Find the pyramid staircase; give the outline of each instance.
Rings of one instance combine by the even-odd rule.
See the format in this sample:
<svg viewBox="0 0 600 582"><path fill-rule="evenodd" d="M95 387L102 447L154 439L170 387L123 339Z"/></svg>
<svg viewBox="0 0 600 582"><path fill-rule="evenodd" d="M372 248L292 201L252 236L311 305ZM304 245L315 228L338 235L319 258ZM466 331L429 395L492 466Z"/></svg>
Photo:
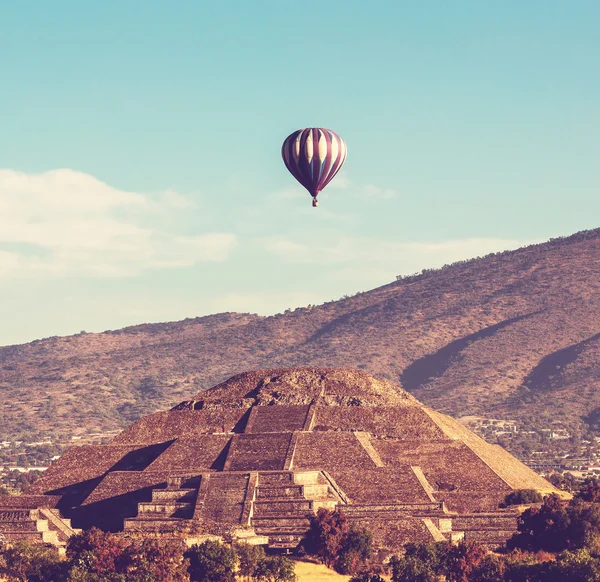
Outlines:
<svg viewBox="0 0 600 582"><path fill-rule="evenodd" d="M517 530L517 514L511 511L507 511L503 513L489 513L463 514L453 518L453 527L464 532L464 540L471 541L486 546L490 549L494 549L504 544Z"/></svg>
<svg viewBox="0 0 600 582"><path fill-rule="evenodd" d="M285 471L276 472L259 472L257 481L250 523L257 535L267 536L269 540L269 547L275 549L292 549L297 547L310 525L310 516L320 508L334 509L342 500L332 492L328 481L320 471L299 472Z"/></svg>
<svg viewBox="0 0 600 582"><path fill-rule="evenodd" d="M7 542L25 541L32 544L49 544L64 549L69 538L73 535L81 533L81 530L73 528L70 520L63 517L57 509L41 508L35 509L24 507L16 508L0 509L0 541Z"/></svg>
<svg viewBox="0 0 600 582"><path fill-rule="evenodd" d="M160 533L173 533L189 527L190 521L193 516L201 478L197 476L169 476L166 488L157 488L152 490L152 501L138 503L138 516L124 519L124 531L138 531Z"/></svg>

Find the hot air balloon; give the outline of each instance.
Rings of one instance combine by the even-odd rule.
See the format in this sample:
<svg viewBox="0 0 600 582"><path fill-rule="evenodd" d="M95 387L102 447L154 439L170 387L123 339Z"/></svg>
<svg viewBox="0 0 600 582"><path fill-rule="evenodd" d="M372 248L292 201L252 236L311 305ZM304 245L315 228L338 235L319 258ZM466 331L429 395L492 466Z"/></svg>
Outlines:
<svg viewBox="0 0 600 582"><path fill-rule="evenodd" d="M304 128L296 131L286 138L282 147L282 157L287 168L300 184L306 188L313 198L312 204L314 208L318 206L317 196L323 189L335 176L341 168L346 158L346 145L343 139L329 129L319 128Z"/></svg>

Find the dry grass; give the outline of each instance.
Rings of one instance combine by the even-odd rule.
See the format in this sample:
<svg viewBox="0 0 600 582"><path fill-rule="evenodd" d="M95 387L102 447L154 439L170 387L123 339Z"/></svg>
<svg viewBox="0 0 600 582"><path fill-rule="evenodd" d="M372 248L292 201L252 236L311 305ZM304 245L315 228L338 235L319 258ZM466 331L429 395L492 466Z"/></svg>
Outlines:
<svg viewBox="0 0 600 582"><path fill-rule="evenodd" d="M347 582L352 576L341 575L321 564L305 561L296 561L295 571L298 578L298 582Z"/></svg>

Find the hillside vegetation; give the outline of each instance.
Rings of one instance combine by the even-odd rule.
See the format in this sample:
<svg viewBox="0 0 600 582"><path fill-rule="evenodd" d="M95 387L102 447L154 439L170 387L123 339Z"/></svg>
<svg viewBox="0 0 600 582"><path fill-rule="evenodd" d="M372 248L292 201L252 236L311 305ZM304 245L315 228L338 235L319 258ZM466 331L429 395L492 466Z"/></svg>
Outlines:
<svg viewBox="0 0 600 582"><path fill-rule="evenodd" d="M241 371L260 368L307 366L358 368L398 383L432 408L455 416L476 415L498 418L555 420L576 423L583 417L592 425L600 420L600 228L515 251L500 253L408 277L350 298L267 317L228 313L170 323L141 325L102 333L49 338L22 345L0 348L0 385L4 393L1 423L4 439L28 432L51 431L62 436L119 429L140 416L170 406Z"/></svg>

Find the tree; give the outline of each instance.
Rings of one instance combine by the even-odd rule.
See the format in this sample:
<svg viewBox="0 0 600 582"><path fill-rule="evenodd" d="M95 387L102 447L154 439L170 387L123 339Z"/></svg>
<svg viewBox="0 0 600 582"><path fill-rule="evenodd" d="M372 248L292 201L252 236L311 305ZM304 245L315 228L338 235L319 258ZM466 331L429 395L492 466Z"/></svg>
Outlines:
<svg viewBox="0 0 600 582"><path fill-rule="evenodd" d="M541 503L543 499L542 495L538 491L531 489L521 489L512 492L507 495L504 502L506 506L515 505L526 504Z"/></svg>
<svg viewBox="0 0 600 582"><path fill-rule="evenodd" d="M439 577L432 565L423 561L416 556L406 556L402 557L393 557L390 563L392 570L392 582L437 582Z"/></svg>
<svg viewBox="0 0 600 582"><path fill-rule="evenodd" d="M293 561L283 556L264 557L258 563L254 575L255 579L261 582L296 582L297 578L295 572L295 565Z"/></svg>
<svg viewBox="0 0 600 582"><path fill-rule="evenodd" d="M163 539L159 540L150 538L134 542L128 547L129 559L129 580L133 580L135 576L144 582L189 582L188 570L190 563L184 556L188 546L181 540L173 539Z"/></svg>
<svg viewBox="0 0 600 582"><path fill-rule="evenodd" d="M332 567L335 563L342 548L344 539L349 530L349 525L346 518L341 510L331 511L320 507L316 515L310 517L310 528L303 539L302 544L303 549L309 554L316 556L328 567Z"/></svg>
<svg viewBox="0 0 600 582"><path fill-rule="evenodd" d="M505 561L491 554L487 554L473 570L469 578L469 582L504 582L506 569Z"/></svg>
<svg viewBox="0 0 600 582"><path fill-rule="evenodd" d="M575 496L583 501L596 503L600 503L600 481L595 478L587 478L583 483L579 491Z"/></svg>
<svg viewBox="0 0 600 582"><path fill-rule="evenodd" d="M576 498L567 506L567 512L570 521L567 536L566 549L570 549L597 548L600 537L600 504L596 503L585 503Z"/></svg>
<svg viewBox="0 0 600 582"><path fill-rule="evenodd" d="M526 510L519 518L518 529L519 533L512 536L506 544L509 549L517 548L532 551L545 550L553 552L558 552L567 548L567 534L570 524L570 520L565 505L557 494L552 494L545 499L543 504L540 508L534 507Z"/></svg>
<svg viewBox="0 0 600 582"><path fill-rule="evenodd" d="M56 549L41 545L31 545L24 542L18 542L10 547L0 549L0 576L4 579L11 581L26 582L58 582L66 579L66 570L64 562L59 557Z"/></svg>
<svg viewBox="0 0 600 582"><path fill-rule="evenodd" d="M440 575L444 574L448 555L451 545L447 542L432 542L430 543L410 543L405 545L405 553L403 557L394 556L390 562L392 569L392 582L438 582Z"/></svg>
<svg viewBox="0 0 600 582"><path fill-rule="evenodd" d="M255 575L255 572L260 561L266 558L265 552L262 546L241 543L235 546L235 550L239 560L238 571L239 575L247 578L248 580Z"/></svg>
<svg viewBox="0 0 600 582"><path fill-rule="evenodd" d="M126 551L130 542L126 539L109 532L104 532L96 528L92 528L70 538L66 550L66 556L74 568L88 573L102 575L127 573L130 556Z"/></svg>
<svg viewBox="0 0 600 582"><path fill-rule="evenodd" d="M66 553L68 560L69 571L68 582L187 582L189 562L183 557L186 550L185 544L182 540L154 539L130 539L93 528L70 538Z"/></svg>
<svg viewBox="0 0 600 582"><path fill-rule="evenodd" d="M369 573L363 573L352 577L349 582L385 582L383 578L379 574Z"/></svg>
<svg viewBox="0 0 600 582"><path fill-rule="evenodd" d="M342 547L336 562L336 569L339 573L346 574L355 574L361 571L370 559L372 551L372 534L365 529L359 530L352 527L344 536L342 542Z"/></svg>
<svg viewBox="0 0 600 582"><path fill-rule="evenodd" d="M480 546L467 542L461 541L459 544L450 548L447 553L444 566L446 578L450 582L469 582L473 573L481 563L487 554L486 550Z"/></svg>
<svg viewBox="0 0 600 582"><path fill-rule="evenodd" d="M553 494L546 498L543 505L539 508L532 508L527 510L520 516L518 527L519 533L514 535L507 543L507 548L534 551L543 550L556 553L565 550L574 550L589 547L596 547L600 539L600 503L587 503L576 498L567 505L557 495Z"/></svg>
<svg viewBox="0 0 600 582"><path fill-rule="evenodd" d="M201 544L192 546L185 555L190 561L189 572L191 582L235 582L235 576L234 571L237 564L237 557L234 550L217 541L207 540Z"/></svg>
<svg viewBox="0 0 600 582"><path fill-rule="evenodd" d="M586 548L575 552L566 551L559 555L555 563L549 565L549 576L545 579L550 580L562 580L572 582L597 582L600 578L600 561L597 556L592 556Z"/></svg>

